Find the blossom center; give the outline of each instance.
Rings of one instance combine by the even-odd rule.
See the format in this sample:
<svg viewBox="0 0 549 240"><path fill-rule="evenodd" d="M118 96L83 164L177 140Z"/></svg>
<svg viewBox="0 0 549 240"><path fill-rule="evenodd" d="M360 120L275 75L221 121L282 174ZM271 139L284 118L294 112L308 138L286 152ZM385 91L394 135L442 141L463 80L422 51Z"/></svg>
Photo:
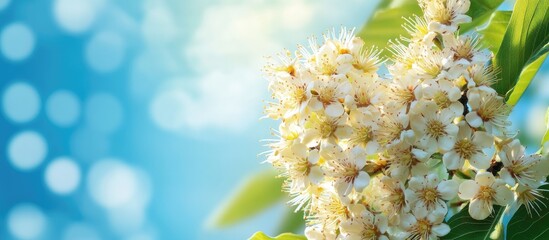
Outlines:
<svg viewBox="0 0 549 240"><path fill-rule="evenodd" d="M362 239L376 239L379 237L380 233L380 232L375 225L368 224L370 225L365 226L364 230L362 232Z"/></svg>
<svg viewBox="0 0 549 240"><path fill-rule="evenodd" d="M435 102L439 107L440 108L446 108L450 106L451 104L451 102L447 95L448 94L443 91L438 91L433 98L433 99Z"/></svg>
<svg viewBox="0 0 549 240"><path fill-rule="evenodd" d="M319 101L326 105L328 105L333 102L334 102L335 94L335 89L330 87L325 87L327 88L323 88L319 91L319 95L318 97Z"/></svg>
<svg viewBox="0 0 549 240"><path fill-rule="evenodd" d="M337 126L335 122L330 121L326 119L322 120L319 127L320 134L322 138L328 138L334 134L337 128Z"/></svg>
<svg viewBox="0 0 549 240"><path fill-rule="evenodd" d="M476 196L477 199L487 201L492 200L496 193L494 189L489 186L480 186L478 193Z"/></svg>
<svg viewBox="0 0 549 240"><path fill-rule="evenodd" d="M435 138L441 137L442 136L446 133L444 124L437 120L433 120L435 119L428 121L428 125L427 123L428 128L427 130L429 135Z"/></svg>
<svg viewBox="0 0 549 240"><path fill-rule="evenodd" d="M426 219L418 219L414 229L412 231L412 235L410 239L428 239L429 236L432 228L430 221L429 221Z"/></svg>
<svg viewBox="0 0 549 240"><path fill-rule="evenodd" d="M365 145L373 139L373 133L371 127L367 126L360 126L362 127L355 128L355 132L353 137L350 140L351 143L358 145L358 144Z"/></svg>
<svg viewBox="0 0 549 240"><path fill-rule="evenodd" d="M363 107L367 107L367 106L371 105L370 97L365 91L361 91L357 93L356 93L354 97L355 102L357 103L357 107L359 108Z"/></svg>
<svg viewBox="0 0 549 240"><path fill-rule="evenodd" d="M438 193L435 189L431 188L427 188L429 189L424 189L422 193L423 194L423 198L424 202L428 204L429 205L434 204L438 198Z"/></svg>
<svg viewBox="0 0 549 240"><path fill-rule="evenodd" d="M469 139L463 139L458 141L457 141L455 145L455 150L461 157L465 159L469 159L477 150L475 146L473 144Z"/></svg>

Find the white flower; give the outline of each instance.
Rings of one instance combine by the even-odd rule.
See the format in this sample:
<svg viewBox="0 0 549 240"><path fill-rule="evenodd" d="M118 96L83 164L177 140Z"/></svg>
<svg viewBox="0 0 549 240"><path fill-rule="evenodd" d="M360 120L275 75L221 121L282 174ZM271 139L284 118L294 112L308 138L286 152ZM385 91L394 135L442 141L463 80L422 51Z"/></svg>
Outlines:
<svg viewBox="0 0 549 240"><path fill-rule="evenodd" d="M469 74L464 75L467 80L467 85L469 89L479 86L485 86L489 87L498 81L498 77L499 69L491 65L478 64L469 67L468 70Z"/></svg>
<svg viewBox="0 0 549 240"><path fill-rule="evenodd" d="M337 145L328 156L330 156L326 163L326 175L335 179L334 187L340 195L345 196L349 194L353 189L358 192L360 192L369 184L370 176L366 172L362 170L366 163L366 155L363 149L359 147L357 147L343 151Z"/></svg>
<svg viewBox="0 0 549 240"><path fill-rule="evenodd" d="M386 232L388 228L388 220L384 215L380 214L374 214L367 210L364 205L358 204L353 204L350 208L353 217L348 220L343 222L340 227L342 235L340 235L340 239L351 240L386 240L390 239L386 236Z"/></svg>
<svg viewBox="0 0 549 240"><path fill-rule="evenodd" d="M378 192L375 194L379 194L376 199L381 210L388 218L390 224L393 225L399 224L402 215L410 210L408 204L406 204L405 191L404 183L396 178L392 178L387 176L383 176L380 180Z"/></svg>
<svg viewBox="0 0 549 240"><path fill-rule="evenodd" d="M515 191L517 200L519 207L524 205L529 215L532 216L534 212L539 215L542 209L548 206L542 201L546 199L542 193L542 190L538 189L533 189L522 185L518 185Z"/></svg>
<svg viewBox="0 0 549 240"><path fill-rule="evenodd" d="M524 150L525 151L524 147L521 145L519 140L513 140L512 142L504 146L501 152L499 152L499 156L504 167L500 170L499 175L505 182L511 186L513 186L517 183L524 186L532 188L537 188L544 182L549 171L549 163L548 159L539 154L525 155Z"/></svg>
<svg viewBox="0 0 549 240"><path fill-rule="evenodd" d="M506 186L504 181L500 179L495 179L491 172L481 172L476 174L475 180L467 180L461 183L459 187L459 197L465 200L470 200L469 213L472 218L478 220L482 220L488 217L493 210L493 204L504 206L513 201L513 192Z"/></svg>
<svg viewBox="0 0 549 240"><path fill-rule="evenodd" d="M434 80L423 82L426 86L423 90L423 97L432 101L435 102L440 110L447 108L453 112L455 117L457 117L463 114L464 110L463 104L459 101L462 95L460 89L451 82L450 81L441 79L442 80L434 81Z"/></svg>
<svg viewBox="0 0 549 240"><path fill-rule="evenodd" d="M428 173L429 169L425 163L429 158L430 154L420 149L416 148L409 144L405 143L400 143L388 148L386 154L380 154L380 159L386 161L389 166L388 168L388 172L391 177L397 178L403 181L407 179L411 176L420 176L424 175Z"/></svg>
<svg viewBox="0 0 549 240"><path fill-rule="evenodd" d="M407 109L412 108L415 102L422 97L422 89L420 85L421 82L414 78L410 76L404 76L400 78L397 78L389 84L389 88L388 91L390 95L387 98L391 101L386 104L389 111L399 113L406 112Z"/></svg>
<svg viewBox="0 0 549 240"><path fill-rule="evenodd" d="M346 29L341 29L339 37L335 37L335 31L333 31L324 36L324 43L319 47L316 38L310 38L309 43L311 52L303 46L298 46L301 53L307 61L307 64L312 72L316 75L333 76L341 78L344 78L347 73L352 69L353 53L361 50L363 44L358 41L354 41L354 30L347 31Z"/></svg>
<svg viewBox="0 0 549 240"><path fill-rule="evenodd" d="M439 113L437 103L422 101L416 105L416 112L411 116L410 121L411 128L413 129L418 139L419 145L431 152L434 152L440 149L444 152L453 148L456 141L456 136L458 132L459 128L452 123L455 117L455 113L449 109L442 109Z"/></svg>
<svg viewBox="0 0 549 240"><path fill-rule="evenodd" d="M471 108L471 112L468 113L465 118L471 126L477 128L483 126L487 132L495 135L499 135L507 132L507 128L510 124L508 118L511 108L505 103L505 99L497 95L497 93L490 91L491 92L484 91L480 88L473 88L468 91L467 95L468 99L468 103Z"/></svg>
<svg viewBox="0 0 549 240"><path fill-rule="evenodd" d="M395 237L398 239L409 239L426 240L437 239L442 236L444 236L450 232L450 227L443 223L444 215L437 212L427 214L425 211L424 213L420 214L415 214L413 215L408 213L403 216L400 224L402 229L405 231Z"/></svg>
<svg viewBox="0 0 549 240"><path fill-rule="evenodd" d="M427 46L433 45L433 41L436 36L436 33L429 30L428 25L424 17L419 17L414 15L414 16L410 18L405 18L406 22L403 26L408 33L411 37L411 39L406 39L407 41L412 42L421 43Z"/></svg>
<svg viewBox="0 0 549 240"><path fill-rule="evenodd" d="M326 114L331 117L337 117L341 116L344 112L343 102L345 98L350 92L352 88L351 84L347 81L335 81L332 79L327 77L323 77L313 82L310 91L314 97L309 101L309 106L313 111L317 111L324 110Z"/></svg>
<svg viewBox="0 0 549 240"><path fill-rule="evenodd" d="M413 65L413 69L417 72L419 77L424 80L428 80L432 79L436 80L440 79L444 79L447 75L444 56L442 51L428 48L430 49L424 49L422 52L421 58L417 59Z"/></svg>
<svg viewBox="0 0 549 240"><path fill-rule="evenodd" d="M411 177L408 183L408 187L405 191L407 201L412 207L413 212L417 215L417 213L424 212L432 214L440 214L445 215L447 211L447 206L445 201L449 201L457 196L458 186L458 182L451 180L445 180L441 181L436 174L430 174L428 175Z"/></svg>
<svg viewBox="0 0 549 240"><path fill-rule="evenodd" d="M313 225L305 227L305 235L307 239L316 239L327 240L336 239L336 233L333 231L329 231L323 226L319 224L315 225Z"/></svg>
<svg viewBox="0 0 549 240"><path fill-rule="evenodd" d="M393 146L402 142L406 142L410 143L414 141L415 135L413 130L409 129L409 119L408 115L400 114L395 115L387 114L381 116L378 123L379 127L377 134L378 142L386 148Z"/></svg>
<svg viewBox="0 0 549 240"><path fill-rule="evenodd" d="M353 131L349 139L349 144L354 147L355 146L359 146L365 148L366 153L370 155L376 153L380 147L376 137L376 132L379 128L377 121L381 114L378 110L374 108L370 108L370 110L360 111L352 111L349 117L349 121Z"/></svg>
<svg viewBox="0 0 549 240"><path fill-rule="evenodd" d="M322 169L317 164L320 158L318 149L309 150L305 144L298 143L287 149L283 153L284 165L285 163L287 169L286 174L288 178L290 193L302 191L307 188L311 183L316 185L321 182L323 175Z"/></svg>
<svg viewBox="0 0 549 240"><path fill-rule="evenodd" d="M456 32L458 27L458 24L470 22L472 17L465 15L469 9L470 5L470 0L419 0L419 3L424 13L426 18L429 22L429 30L444 34Z"/></svg>
<svg viewBox="0 0 549 240"><path fill-rule="evenodd" d="M446 56L450 56L451 61L457 64L464 66L468 66L474 64L485 64L490 60L492 56L491 52L487 49L479 49L480 42L478 37L470 35L465 35L457 36L453 34L448 34L443 37L445 47L444 51Z"/></svg>
<svg viewBox="0 0 549 240"><path fill-rule="evenodd" d="M492 158L494 150L494 137L482 131L474 131L463 121L459 123L459 130L454 147L443 155L443 161L447 169L454 170L461 168L463 165L465 160L468 160L471 165L478 169L487 169L490 165L490 161Z"/></svg>
<svg viewBox="0 0 549 240"><path fill-rule="evenodd" d="M303 137L303 142L309 147L314 147L318 146L322 142L334 142L340 139L345 139L349 137L351 133L352 129L346 124L347 118L346 114L336 118L331 117L318 113L311 113L305 123L305 128L306 130Z"/></svg>
<svg viewBox="0 0 549 240"><path fill-rule="evenodd" d="M345 105L352 111L356 111L367 112L369 111L380 102L380 96L384 93L385 89L383 89L381 84L373 79L367 78L365 79L351 81L354 91L350 94L345 97Z"/></svg>

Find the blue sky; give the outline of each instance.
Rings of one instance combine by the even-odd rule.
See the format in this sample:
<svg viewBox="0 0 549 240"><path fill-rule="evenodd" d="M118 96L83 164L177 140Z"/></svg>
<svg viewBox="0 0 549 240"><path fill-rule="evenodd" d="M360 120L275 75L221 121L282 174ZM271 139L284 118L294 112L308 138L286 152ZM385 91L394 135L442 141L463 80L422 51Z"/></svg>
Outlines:
<svg viewBox="0 0 549 240"><path fill-rule="evenodd" d="M341 26L360 27L368 17L377 1L306 0L289 1L245 0L206 1L144 0L135 1L109 0L0 0L0 89L2 105L0 117L0 186L0 239L7 239L181 239L244 239L257 230L273 231L283 206L278 206L256 218L230 229L218 230L207 228L206 223L209 217L245 176L268 166L259 164L263 159L256 155L265 150L258 140L270 137L270 129L277 123L267 120L261 120L263 100L268 98L267 84L259 74L265 57L286 48L293 50L297 43L305 44L307 37ZM518 126L527 125L524 131L530 135L539 134L545 125L539 119L547 107L549 90L540 83L547 73L542 73L520 108L513 117Z"/></svg>

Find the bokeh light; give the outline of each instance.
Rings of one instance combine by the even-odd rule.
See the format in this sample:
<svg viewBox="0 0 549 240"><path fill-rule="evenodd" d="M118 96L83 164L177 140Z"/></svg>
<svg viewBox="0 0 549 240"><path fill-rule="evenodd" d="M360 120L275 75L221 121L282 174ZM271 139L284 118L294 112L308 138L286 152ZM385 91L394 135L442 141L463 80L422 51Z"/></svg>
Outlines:
<svg viewBox="0 0 549 240"><path fill-rule="evenodd" d="M100 32L95 34L87 44L85 54L86 60L91 68L96 71L103 73L112 71L116 69L122 63L125 53L126 49L126 45L125 41L118 33L112 32Z"/></svg>
<svg viewBox="0 0 549 240"><path fill-rule="evenodd" d="M265 150L257 140L270 137L271 122L258 120L262 115L262 100L269 99L266 83L259 72L265 57L285 48L296 50L296 43L307 44L307 37L319 34L334 27L345 26L360 28L379 0L372 1L302 0L289 1L277 0L202 1L156 0L117 1L97 0L62 0L28 1L0 0L0 99L1 103L0 124L0 153L6 161L0 163L0 186L0 216L6 226L0 229L0 239L125 240L197 239L245 239L258 230L274 233L273 219L281 218L280 207L234 228L214 230L205 227L206 221L245 176L264 168L256 154ZM549 101L547 84L541 84L528 91L513 119L524 135L541 130L540 122L533 119L543 115ZM534 82L545 83L549 66L547 62ZM532 140L532 147L540 140ZM533 101L542 101L538 107Z"/></svg>
<svg viewBox="0 0 549 240"><path fill-rule="evenodd" d="M26 59L33 52L35 45L35 38L34 34L30 28L26 25L17 21L16 23L12 23L3 28L2 32L0 34L0 49L5 58L14 61L20 61Z"/></svg>
<svg viewBox="0 0 549 240"><path fill-rule="evenodd" d="M26 240L35 239L39 239L46 229L47 225L47 219L44 213L38 207L33 204L29 203L20 203L12 208L8 214L7 222L7 226L11 234L14 238Z"/></svg>
<svg viewBox="0 0 549 240"><path fill-rule="evenodd" d="M16 168L24 171L31 170L35 168L42 163L46 156L48 149L47 143L43 136L36 132L32 131L26 131L17 134L11 139L7 150L8 154L8 158L11 164Z"/></svg>
<svg viewBox="0 0 549 240"><path fill-rule="evenodd" d="M3 111L6 116L11 120L18 123L24 123L33 120L39 112L40 108L40 98L36 90L32 86L27 83L23 82L16 82L9 86L4 92L2 100Z"/></svg>
<svg viewBox="0 0 549 240"><path fill-rule="evenodd" d="M55 19L61 28L69 32L74 33L78 33L86 31L93 23L102 5L104 0L54 0L53 8L53 12Z"/></svg>
<svg viewBox="0 0 549 240"><path fill-rule="evenodd" d="M80 103L76 96L72 93L68 91L64 90L60 90L53 93L48 99L46 103L46 113L51 122L61 127L67 127L73 125L78 119L81 111L80 107Z"/></svg>
<svg viewBox="0 0 549 240"><path fill-rule="evenodd" d="M78 186L80 182L81 176L81 172L79 167L74 161L70 159L65 157L55 159L47 165L45 172L45 181L49 189L53 192L58 194L65 195L70 193L74 191Z"/></svg>

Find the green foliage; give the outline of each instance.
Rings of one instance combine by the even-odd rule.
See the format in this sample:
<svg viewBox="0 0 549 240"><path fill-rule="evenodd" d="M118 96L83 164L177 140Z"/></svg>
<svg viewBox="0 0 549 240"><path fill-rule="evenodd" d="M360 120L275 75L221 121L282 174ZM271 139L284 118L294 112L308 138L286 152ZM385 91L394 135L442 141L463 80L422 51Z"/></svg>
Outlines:
<svg viewBox="0 0 549 240"><path fill-rule="evenodd" d="M305 226L305 222L304 215L303 211L294 212L293 207L287 207L286 210L285 215L280 224L278 228L278 233L290 232L294 232L294 233L302 230Z"/></svg>
<svg viewBox="0 0 549 240"><path fill-rule="evenodd" d="M450 233L442 238L448 240L457 239L480 240L491 239L490 236L496 228L504 210L505 209L499 206L494 206L494 210L493 214L489 217L483 220L476 220L470 217L468 211L468 207L463 209L458 213L451 217L447 223L451 229Z"/></svg>
<svg viewBox="0 0 549 240"><path fill-rule="evenodd" d="M546 112L545 118L546 128L547 129L542 139L540 146L543 147L546 142L549 141L549 107Z"/></svg>
<svg viewBox="0 0 549 240"><path fill-rule="evenodd" d="M482 42L483 46L489 48L492 52L497 53L501 44L504 35L511 17L512 13L511 11L496 11L491 15L490 20L488 24L485 28L481 29L478 31L482 36Z"/></svg>
<svg viewBox="0 0 549 240"><path fill-rule="evenodd" d="M365 46L374 46L380 49L384 49L387 45L387 42L392 39L396 39L407 32L401 27L405 22L404 17L410 17L414 15L421 15L421 10L416 1L414 0L410 0L396 1L386 0L381 2L373 16L370 18L358 34L365 42ZM388 56L388 51L383 51L382 56Z"/></svg>
<svg viewBox="0 0 549 240"><path fill-rule="evenodd" d="M549 205L549 185L541 186L543 196L542 203L538 203L541 208L540 214L539 215L534 212L532 216L529 215L525 207L521 206L519 210L515 213L508 225L507 232L507 239L512 240L521 240L525 239L532 240L542 240L549 239L549 228L546 226L549 221L549 209L547 208Z"/></svg>
<svg viewBox="0 0 549 240"><path fill-rule="evenodd" d="M475 28L476 27L481 25L489 19L491 15L501 4L504 0L471 0L470 10L466 14L472 17L472 22L460 26L460 31L466 32Z"/></svg>
<svg viewBox="0 0 549 240"><path fill-rule="evenodd" d="M284 233L275 237L270 237L264 233L262 232L256 232L253 236L248 239L251 240L307 240L307 238L305 236L288 233Z"/></svg>
<svg viewBox="0 0 549 240"><path fill-rule="evenodd" d="M530 82L537 70L532 69L528 70L528 74L521 74L522 70L549 51L549 46L547 45L549 41L549 14L546 14L549 7L549 1L543 0L522 0L516 2L509 24L506 31L500 48L496 56L495 63L501 68L500 81L493 87L501 94L506 94L519 82L519 86L515 92L511 93L510 104L516 103Z"/></svg>
<svg viewBox="0 0 549 240"><path fill-rule="evenodd" d="M507 100L507 104L514 106L519 100L522 95L529 85L532 80L535 76L539 70L541 66L547 57L547 52L534 61L523 68L519 76L518 80L513 89Z"/></svg>
<svg viewBox="0 0 549 240"><path fill-rule="evenodd" d="M402 35L406 35L406 31L401 27L405 22L404 18L408 18L414 15L422 15L421 9L418 5L416 0L383 0L379 4L375 13L367 22L358 34L365 42L365 46L374 46L380 49L384 49L387 45L388 40L397 39ZM491 15L504 0L473 0L468 15L472 16L473 22L461 26L461 31L467 31L471 30L487 21ZM391 53L384 51L381 55L387 57Z"/></svg>
<svg viewBox="0 0 549 240"><path fill-rule="evenodd" d="M240 188L236 190L234 194L221 209L213 218L212 225L215 227L226 227L247 219L256 215L270 207L282 201L285 196L281 189L283 183L283 179L277 177L277 173L271 170L269 171L264 171L254 175L246 180L244 184Z"/></svg>

